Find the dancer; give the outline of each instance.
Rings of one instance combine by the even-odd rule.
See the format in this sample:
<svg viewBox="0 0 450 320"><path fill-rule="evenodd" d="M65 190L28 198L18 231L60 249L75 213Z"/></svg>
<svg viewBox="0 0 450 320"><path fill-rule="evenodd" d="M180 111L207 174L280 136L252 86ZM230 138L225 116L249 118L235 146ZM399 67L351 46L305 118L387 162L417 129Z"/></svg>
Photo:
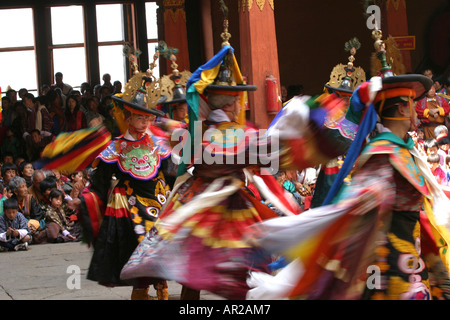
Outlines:
<svg viewBox="0 0 450 320"><path fill-rule="evenodd" d="M364 116L355 139L350 148L343 166L322 207L317 208L293 217L274 219L252 227L248 234L250 242L261 246L271 253L282 253L291 262L274 277L259 273L252 273L248 280L251 289L247 299L278 299L282 298L313 299L432 299L429 274L431 268L435 282L445 281L449 264L447 247L450 238L446 226L449 216L449 201L427 167L426 158L419 154L407 132L414 130L417 118L413 102L423 97L433 84L426 76L413 74L394 76L385 59L385 48L380 29L373 33L378 56L382 62L382 78L376 77L358 87L351 97L349 112L363 112ZM349 174L357 155L359 155L350 185L343 185L343 179ZM370 140L360 154L361 147L369 135ZM381 81L376 91L377 81ZM377 124L377 116L382 121Z"/></svg>
<svg viewBox="0 0 450 320"><path fill-rule="evenodd" d="M353 38L345 43L345 48L350 54L347 65L339 64L334 67L331 73L329 82L324 86L325 94L336 94L347 102L349 106L351 96L354 90L362 83L366 81L365 71L360 67L355 67L354 64L356 52L360 49L361 45L357 38ZM340 169L346 152L343 152L343 154L327 163L321 166L311 203L312 208L320 206L324 200L336 177ZM338 130L339 134L347 137L348 147L355 137L360 119L359 117L355 119L349 116L353 113L347 113L347 109L343 109L344 113L335 115L335 117L326 119L325 126L333 130Z"/></svg>
<svg viewBox="0 0 450 320"><path fill-rule="evenodd" d="M333 98L320 103L307 97L293 99L285 108L277 124L272 127L269 139L253 128L245 126L245 111L242 107L243 101L241 97L245 91L255 91L257 86L244 83L231 46L228 41L227 22L225 18L222 49L209 61L194 72L187 84L187 99L189 106L189 131L191 138L184 146L180 168L186 167L185 174L178 177L170 197L154 227L139 245L121 272L121 280L129 280L142 277L156 277L175 281L194 291L205 290L228 299L244 299L248 290L246 279L249 270L268 272L267 266L272 260L271 255L266 254L259 248L248 244L243 238L246 227L278 215L250 194L245 187L246 178L253 179L260 188L261 193L285 215L297 215L300 209L283 196L283 192L271 174L264 175L264 169L303 169L331 159L339 154L334 144L320 145L317 140L323 141L321 126L324 114L332 110L340 112L344 105L339 99ZM265 181L271 188L264 187L260 181ZM199 131L201 141L196 140ZM302 152L309 147L311 152ZM194 156L188 156L191 149ZM247 168L253 169L253 176Z"/></svg>
<svg viewBox="0 0 450 320"><path fill-rule="evenodd" d="M125 86L124 93L112 96L116 108L122 110L123 116L121 126L126 129L123 135L113 140L92 163L94 170L89 188L81 193L78 199L73 199L72 207L78 209L83 231L84 240L93 245L94 251L86 278L107 286L133 285L132 300L147 300L152 299L148 293L150 284L154 286L159 300L168 300L167 282L160 279L136 279L130 283L119 279L120 271L146 233L153 226L170 191L164 179L162 168L171 151L170 145L165 136L160 136L151 123L152 117L165 115L155 107L162 101L158 88L159 84L152 71L158 58L157 51L150 69L145 72L139 72L135 62L133 66L135 71L133 76ZM134 53L130 50L130 61L136 62Z"/></svg>

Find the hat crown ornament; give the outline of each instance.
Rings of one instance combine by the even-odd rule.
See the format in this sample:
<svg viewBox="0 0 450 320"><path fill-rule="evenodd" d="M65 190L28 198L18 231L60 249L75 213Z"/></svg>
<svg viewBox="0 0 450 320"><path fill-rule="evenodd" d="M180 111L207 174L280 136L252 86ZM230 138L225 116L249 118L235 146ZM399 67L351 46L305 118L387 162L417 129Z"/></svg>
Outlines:
<svg viewBox="0 0 450 320"><path fill-rule="evenodd" d="M214 82L214 85L220 85L235 86L237 81L234 80L231 68L233 62L232 59L232 53L230 49L227 55L226 55L221 64L219 72ZM224 17L223 26L224 30L221 34L222 42L222 47L230 45L229 40L231 38L231 34L228 31L229 22L228 19L228 9L224 1L220 0L220 8L223 13Z"/></svg>
<svg viewBox="0 0 450 320"><path fill-rule="evenodd" d="M393 72L391 67L387 61L386 52L386 45L382 38L383 35L381 30L376 28L372 31L372 38L375 40L374 45L376 57L378 58L381 63L381 67L380 71L382 78L386 78L394 76Z"/></svg>
<svg viewBox="0 0 450 320"><path fill-rule="evenodd" d="M153 71L157 65L156 62L159 57L159 52L156 48L153 60L150 64L146 72L140 72L137 63L138 50L133 50L128 43L124 49L124 53L128 58L132 65L133 75L129 81L125 84L122 99L125 101L133 103L147 109L154 109L160 103L161 91L160 80L155 78Z"/></svg>
<svg viewBox="0 0 450 320"><path fill-rule="evenodd" d="M358 39L355 37L345 43L344 47L345 51L350 53L347 64L339 64L334 67L330 75L330 79L326 86L331 89L346 92L352 92L357 86L366 81L365 71L360 67L354 67L354 61L356 60L355 56L361 45Z"/></svg>
<svg viewBox="0 0 450 320"><path fill-rule="evenodd" d="M179 51L177 48L173 48L169 47L164 41L160 41L158 44L160 55L171 61L171 66L172 70L171 74L163 76L161 79L161 94L167 97L166 103L170 103L171 101L178 102L184 101L186 97L185 91L184 87L191 74L190 72L186 70L181 73L178 69L177 58L176 56Z"/></svg>

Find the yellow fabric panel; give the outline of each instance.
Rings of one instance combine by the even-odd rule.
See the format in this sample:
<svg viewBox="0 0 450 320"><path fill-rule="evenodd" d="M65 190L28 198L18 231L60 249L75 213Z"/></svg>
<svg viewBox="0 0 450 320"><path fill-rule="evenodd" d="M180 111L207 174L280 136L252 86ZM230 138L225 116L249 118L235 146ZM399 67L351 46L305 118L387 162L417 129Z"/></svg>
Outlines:
<svg viewBox="0 0 450 320"><path fill-rule="evenodd" d="M450 254L448 249L448 245L450 242L450 236L447 229L443 226L437 224L436 220L435 220L431 204L428 199L424 196L424 208L427 216L429 220L432 232L436 242L436 245L439 249L440 255L444 265L449 273L450 271Z"/></svg>
<svg viewBox="0 0 450 320"><path fill-rule="evenodd" d="M201 79L195 83L194 84L198 93L203 94L205 88L213 82L217 76L219 72L220 68L220 64L217 65L217 66L211 69L203 71L201 74Z"/></svg>

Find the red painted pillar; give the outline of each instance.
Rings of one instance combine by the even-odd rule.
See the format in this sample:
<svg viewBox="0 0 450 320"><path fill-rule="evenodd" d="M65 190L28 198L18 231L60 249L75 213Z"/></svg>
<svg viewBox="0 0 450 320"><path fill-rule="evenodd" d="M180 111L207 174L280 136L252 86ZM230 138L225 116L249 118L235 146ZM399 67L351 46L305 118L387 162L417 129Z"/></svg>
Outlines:
<svg viewBox="0 0 450 320"><path fill-rule="evenodd" d="M406 0L388 0L384 2L383 14L385 15L385 24L383 32L386 36L399 37L409 36L408 30L408 26L406 6ZM410 51L406 50L401 50L402 57L406 72L412 72L411 63L411 58Z"/></svg>
<svg viewBox="0 0 450 320"><path fill-rule="evenodd" d="M242 75L246 77L249 84L257 85L258 90L253 92L248 92L248 97L250 113L250 120L261 128L267 128L276 113L277 112L268 112L267 106L268 102L266 96L266 78L271 76L278 79L277 88L278 96L280 96L280 85L277 44L274 11L274 0L238 0L239 4L240 51L240 66ZM281 101L278 102L278 111L281 107Z"/></svg>
<svg viewBox="0 0 450 320"><path fill-rule="evenodd" d="M164 27L164 39L168 46L172 48L177 48L179 51L177 58L178 70L182 71L190 69L189 56L186 22L185 0L164 0L163 3ZM169 73L172 70L170 61L167 61L167 69Z"/></svg>

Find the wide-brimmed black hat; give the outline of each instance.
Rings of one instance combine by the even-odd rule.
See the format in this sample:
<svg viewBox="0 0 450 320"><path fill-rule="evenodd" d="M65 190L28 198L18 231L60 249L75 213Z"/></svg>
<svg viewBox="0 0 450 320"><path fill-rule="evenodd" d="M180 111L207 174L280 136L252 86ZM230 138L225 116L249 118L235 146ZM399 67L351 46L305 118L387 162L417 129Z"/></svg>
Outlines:
<svg viewBox="0 0 450 320"><path fill-rule="evenodd" d="M256 91L258 86L242 83L236 83L233 72L233 53L230 49L222 61L220 67L219 72L214 82L206 87L206 93L227 94L236 95L242 92L247 91Z"/></svg>
<svg viewBox="0 0 450 320"><path fill-rule="evenodd" d="M426 94L431 88L433 84L432 80L426 76L419 74L406 74L404 75L398 75L386 77L382 78L382 90L379 92L388 91L398 88L405 88L412 89L415 93L415 97L413 100L417 101L423 98Z"/></svg>

